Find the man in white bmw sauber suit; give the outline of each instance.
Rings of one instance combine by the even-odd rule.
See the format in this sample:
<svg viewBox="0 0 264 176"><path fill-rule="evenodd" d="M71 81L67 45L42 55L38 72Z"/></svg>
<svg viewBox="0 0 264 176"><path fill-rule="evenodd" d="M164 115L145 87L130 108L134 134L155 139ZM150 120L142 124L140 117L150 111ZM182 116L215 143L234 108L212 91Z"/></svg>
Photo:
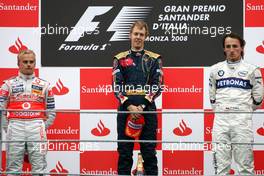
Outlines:
<svg viewBox="0 0 264 176"><path fill-rule="evenodd" d="M223 37L223 47L226 60L213 65L211 68L209 88L210 99L212 107L215 112L215 117L213 127L212 139L214 144L213 147L215 174L220 175L228 175L231 168L232 154L237 165L239 174L244 175L254 175L254 167L253 148L250 144L253 142L252 113L257 107L261 105L263 97L263 83L261 73L259 68L246 62L243 59L245 42L239 35L232 33ZM235 143L231 145L230 143Z"/></svg>

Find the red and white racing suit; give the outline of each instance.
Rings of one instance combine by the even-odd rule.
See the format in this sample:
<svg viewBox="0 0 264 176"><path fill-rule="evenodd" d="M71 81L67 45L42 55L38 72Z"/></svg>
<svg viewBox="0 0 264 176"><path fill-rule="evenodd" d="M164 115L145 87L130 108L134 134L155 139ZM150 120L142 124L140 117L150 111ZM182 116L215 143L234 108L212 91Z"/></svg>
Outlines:
<svg viewBox="0 0 264 176"><path fill-rule="evenodd" d="M3 117L3 120L7 119L7 140L14 141L28 141L26 140L35 141L33 140L44 141L47 139L45 129L49 127L53 122L55 118L55 111L50 111L43 112L43 110L54 110L55 108L54 96L48 82L32 75L24 75L20 72L17 77L11 78L5 81L0 90L0 107L9 110L2 113ZM32 166L32 172L37 172L41 173L46 172L47 163L46 162L46 143L32 142L12 142L7 144L7 172L21 172L22 168L25 150L26 148L29 155L29 159ZM5 123L3 124L4 128L6 128ZM36 110L42 110L39 112Z"/></svg>
<svg viewBox="0 0 264 176"><path fill-rule="evenodd" d="M238 172L242 175L254 175L254 163L252 145L228 145L227 143L253 143L252 113L262 102L263 96L263 83L260 69L253 65L247 63L242 60L241 61L230 63L227 61L219 62L211 67L210 82L210 86L209 91L211 104L215 112L215 116L213 128L213 137L212 135L213 142L218 143L218 145L214 145L213 149L214 157L214 162L217 175L228 175L230 170L232 159L232 151L233 153L235 162L238 164Z"/></svg>

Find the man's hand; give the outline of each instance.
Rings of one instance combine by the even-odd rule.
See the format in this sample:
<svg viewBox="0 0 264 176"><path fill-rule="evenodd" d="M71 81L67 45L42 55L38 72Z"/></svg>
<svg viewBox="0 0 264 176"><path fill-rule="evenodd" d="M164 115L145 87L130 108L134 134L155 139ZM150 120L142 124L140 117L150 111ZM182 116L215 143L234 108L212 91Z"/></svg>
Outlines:
<svg viewBox="0 0 264 176"><path fill-rule="evenodd" d="M127 107L128 111L133 112L143 112L143 110L142 106L138 105L140 106L130 105ZM140 114L138 113L131 113L132 118L133 120L137 120L140 116Z"/></svg>

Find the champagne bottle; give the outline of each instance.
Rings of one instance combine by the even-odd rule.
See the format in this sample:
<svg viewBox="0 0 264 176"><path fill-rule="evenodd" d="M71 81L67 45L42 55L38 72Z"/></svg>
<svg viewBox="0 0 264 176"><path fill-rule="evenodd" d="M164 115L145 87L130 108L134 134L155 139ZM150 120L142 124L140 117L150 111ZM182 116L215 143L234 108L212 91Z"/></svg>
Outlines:
<svg viewBox="0 0 264 176"><path fill-rule="evenodd" d="M142 155L140 154L142 153L138 153L138 157L136 169L136 174L134 175L139 176L143 176L144 174L143 159Z"/></svg>

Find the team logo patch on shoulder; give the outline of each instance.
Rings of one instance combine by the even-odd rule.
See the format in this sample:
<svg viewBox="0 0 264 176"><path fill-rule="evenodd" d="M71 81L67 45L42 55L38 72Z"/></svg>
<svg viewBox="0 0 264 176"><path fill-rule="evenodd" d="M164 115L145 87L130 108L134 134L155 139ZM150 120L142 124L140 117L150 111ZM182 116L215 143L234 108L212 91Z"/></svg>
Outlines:
<svg viewBox="0 0 264 176"><path fill-rule="evenodd" d="M239 76L244 77L248 74L248 71L239 71L238 74Z"/></svg>
<svg viewBox="0 0 264 176"><path fill-rule="evenodd" d="M221 78L223 76L225 72L223 70L219 70L218 73L218 74Z"/></svg>

